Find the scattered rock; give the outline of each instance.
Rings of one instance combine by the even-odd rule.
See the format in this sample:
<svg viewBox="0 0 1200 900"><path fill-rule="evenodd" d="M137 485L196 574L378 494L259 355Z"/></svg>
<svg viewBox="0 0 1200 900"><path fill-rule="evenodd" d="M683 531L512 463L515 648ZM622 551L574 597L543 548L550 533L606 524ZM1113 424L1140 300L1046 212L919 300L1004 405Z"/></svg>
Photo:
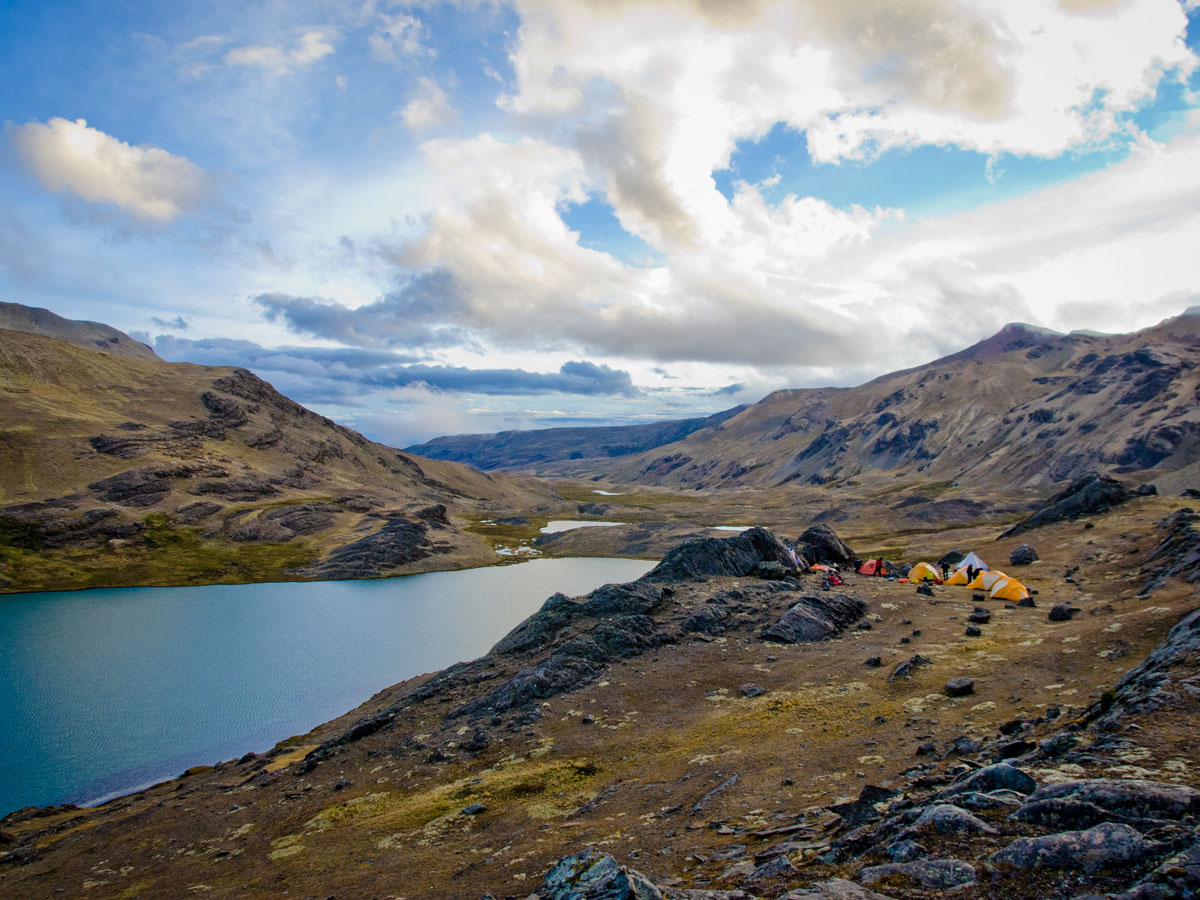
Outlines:
<svg viewBox="0 0 1200 900"><path fill-rule="evenodd" d="M977 624L986 624L990 622L991 612L984 608L976 608L968 618L968 621Z"/></svg>
<svg viewBox="0 0 1200 900"><path fill-rule="evenodd" d="M882 667L882 660L880 656L872 656L865 661L865 665L874 668Z"/></svg>
<svg viewBox="0 0 1200 900"><path fill-rule="evenodd" d="M915 589L917 594L933 597L934 593L932 588L928 583L924 582Z"/></svg>
<svg viewBox="0 0 1200 900"><path fill-rule="evenodd" d="M965 630L966 637L967 636L977 637L982 635L982 631L977 627L973 625L969 625Z"/></svg>
<svg viewBox="0 0 1200 900"><path fill-rule="evenodd" d="M898 678L911 678L915 669L920 667L927 666L932 664L932 660L924 656L917 654L896 666L888 678L889 682L893 682Z"/></svg>
<svg viewBox="0 0 1200 900"><path fill-rule="evenodd" d="M1056 604L1051 610L1048 616L1048 621L1055 622L1069 621L1074 615L1078 614L1081 610L1066 603Z"/></svg>
<svg viewBox="0 0 1200 900"><path fill-rule="evenodd" d="M478 803L473 803L462 809L462 814L469 816L476 816L486 812L487 808L485 805Z"/></svg>
<svg viewBox="0 0 1200 900"><path fill-rule="evenodd" d="M766 692L763 686L753 683L747 683L740 686L739 690L745 697L752 698L760 696Z"/></svg>
<svg viewBox="0 0 1200 900"><path fill-rule="evenodd" d="M974 680L966 677L957 677L947 682L945 686L945 691L948 696L953 697L957 697L966 696L974 693Z"/></svg>

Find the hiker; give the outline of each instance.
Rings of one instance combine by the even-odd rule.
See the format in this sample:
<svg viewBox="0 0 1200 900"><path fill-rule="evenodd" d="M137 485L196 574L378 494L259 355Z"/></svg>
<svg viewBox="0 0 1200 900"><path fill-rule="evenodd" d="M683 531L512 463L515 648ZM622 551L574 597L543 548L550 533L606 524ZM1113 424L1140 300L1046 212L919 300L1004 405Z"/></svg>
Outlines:
<svg viewBox="0 0 1200 900"><path fill-rule="evenodd" d="M944 561L940 563L940 567L942 578L943 583L948 580L949 568L949 564Z"/></svg>

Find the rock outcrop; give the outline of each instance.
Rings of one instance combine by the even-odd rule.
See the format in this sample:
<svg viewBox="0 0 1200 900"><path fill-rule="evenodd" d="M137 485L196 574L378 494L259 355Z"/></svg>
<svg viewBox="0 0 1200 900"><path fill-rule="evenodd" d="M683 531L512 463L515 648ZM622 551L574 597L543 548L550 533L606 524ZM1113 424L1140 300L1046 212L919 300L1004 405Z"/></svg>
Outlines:
<svg viewBox="0 0 1200 900"><path fill-rule="evenodd" d="M700 538L687 541L669 552L657 566L643 577L643 581L654 583L668 583L699 580L719 576L744 576L752 574L761 562L778 562L789 569L793 568L786 546L776 535L763 527L754 527L734 537L728 538Z"/></svg>
<svg viewBox="0 0 1200 900"><path fill-rule="evenodd" d="M1016 524L1001 534L1000 538L1015 536L1057 522L1101 514L1116 506L1126 502L1134 495L1120 482L1110 476L1093 471L1077 478L1064 489L1048 499L1029 517Z"/></svg>

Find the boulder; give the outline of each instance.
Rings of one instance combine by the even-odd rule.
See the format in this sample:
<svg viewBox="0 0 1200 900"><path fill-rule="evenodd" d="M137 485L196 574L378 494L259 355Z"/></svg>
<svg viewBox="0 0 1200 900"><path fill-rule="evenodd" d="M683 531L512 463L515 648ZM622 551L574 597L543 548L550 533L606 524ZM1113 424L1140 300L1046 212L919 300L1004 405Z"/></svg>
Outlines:
<svg viewBox="0 0 1200 900"><path fill-rule="evenodd" d="M966 677L957 677L947 682L945 686L945 691L948 696L953 697L960 697L969 695L974 693L974 680Z"/></svg>
<svg viewBox="0 0 1200 900"><path fill-rule="evenodd" d="M973 883L976 879L976 871L974 867L960 860L952 859L924 859L908 862L886 864L864 868L858 874L858 878L865 884L873 884L885 878L901 876L913 879L923 887L945 890Z"/></svg>
<svg viewBox="0 0 1200 900"><path fill-rule="evenodd" d="M798 539L797 546L803 553L810 565L814 563L848 565L854 562L855 554L844 541L842 541L828 525L818 524L808 528Z"/></svg>
<svg viewBox="0 0 1200 900"><path fill-rule="evenodd" d="M1034 809L1037 805L1054 801L1089 805L1112 815L1128 819L1181 819L1187 816L1200 814L1200 791L1187 786L1137 779L1087 779L1044 786L1029 796L1028 805L1013 819L1054 825L1051 821L1039 821L1041 815L1056 808L1051 806ZM1067 809L1060 805L1058 809Z"/></svg>
<svg viewBox="0 0 1200 900"><path fill-rule="evenodd" d="M780 855L766 862L751 872L747 879L753 881L796 875L797 870L786 855Z"/></svg>
<svg viewBox="0 0 1200 900"><path fill-rule="evenodd" d="M960 833L975 834L997 834L997 830L969 812L953 804L947 803L940 803L924 809L907 831L911 833L916 833L933 831L942 834Z"/></svg>
<svg viewBox="0 0 1200 900"><path fill-rule="evenodd" d="M1034 548L1027 544L1023 544L1010 553L1010 564L1016 566L1028 565L1038 560L1039 556Z"/></svg>
<svg viewBox="0 0 1200 900"><path fill-rule="evenodd" d="M545 877L540 894L547 900L662 900L663 894L645 876L635 870L621 867L611 855L590 848L560 860Z"/></svg>
<svg viewBox="0 0 1200 900"><path fill-rule="evenodd" d="M866 602L849 595L831 592L820 596L814 595L803 596L774 623L762 632L761 639L783 643L804 643L828 640L852 625L867 612Z"/></svg>
<svg viewBox="0 0 1200 900"><path fill-rule="evenodd" d="M1023 795L1028 795L1037 789L1037 785L1033 778L1011 764L1002 762L986 766L971 773L959 781L942 790L934 798L935 802L971 791L986 793L998 790L1011 790Z"/></svg>
<svg viewBox="0 0 1200 900"><path fill-rule="evenodd" d="M1021 868L1073 869L1093 873L1139 863L1150 853L1152 846L1136 830L1125 824L1104 823L1083 831L1071 831L1034 838L1018 838L1003 849L991 855L990 861L997 864L1006 864Z"/></svg>
<svg viewBox="0 0 1200 900"><path fill-rule="evenodd" d="M968 618L969 622L977 624L986 624L990 622L991 612L985 608L976 608Z"/></svg>

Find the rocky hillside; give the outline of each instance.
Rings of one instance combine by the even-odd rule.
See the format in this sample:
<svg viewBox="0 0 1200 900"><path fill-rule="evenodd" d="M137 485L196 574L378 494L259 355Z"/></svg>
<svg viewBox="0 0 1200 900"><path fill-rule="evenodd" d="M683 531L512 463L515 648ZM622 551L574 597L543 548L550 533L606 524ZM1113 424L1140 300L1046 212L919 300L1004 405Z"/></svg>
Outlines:
<svg viewBox="0 0 1200 900"><path fill-rule="evenodd" d="M31 333L0 330L0 591L124 584L167 584L311 577L359 577L496 561L489 547L461 527L483 515L507 515L558 499L551 490L518 476L492 476L458 464L424 460L374 442L298 405L246 370L167 363L118 352L131 339L104 340L105 350Z"/></svg>
<svg viewBox="0 0 1200 900"><path fill-rule="evenodd" d="M1013 562L1034 595L1018 604L987 600L967 589L852 576L827 590L821 573L790 569L777 536L760 528L731 539L686 541L637 583L606 586L577 599L556 594L482 658L383 690L355 712L264 753L224 762L92 809L23 809L0 820L0 893L7 897L170 897L199 892L210 898L307 897L540 898L544 900L916 900L950 891L961 900L1142 900L1193 897L1200 882L1200 756L1194 735L1200 692L1199 533L1180 499L1139 495L1081 521L1065 519L974 548L995 565ZM805 558L829 559L851 553L826 528L805 538ZM920 558L935 560L965 535L946 531L919 548Z"/></svg>
<svg viewBox="0 0 1200 900"><path fill-rule="evenodd" d="M535 469L545 464L565 460L606 459L640 453L678 441L701 429L713 428L744 410L743 405L707 417L668 421L631 426L558 428L444 437L405 448L410 452L429 458L458 461L484 469Z"/></svg>
<svg viewBox="0 0 1200 900"><path fill-rule="evenodd" d="M108 353L140 359L158 360L158 356L150 347L131 338L123 332L102 323L66 319L46 309L29 307L17 303L0 302L0 329L51 337L91 349L98 349Z"/></svg>
<svg viewBox="0 0 1200 900"><path fill-rule="evenodd" d="M961 352L914 369L890 374L853 389L779 390L722 423L701 429L675 443L619 459L586 459L539 467L540 472L604 478L614 484L660 485L691 490L809 484L839 486L882 475L914 482L962 484L995 489L1048 486L1099 469L1157 481L1176 471L1179 488L1194 481L1200 453L1200 314L1192 312L1130 335L1062 334L1017 323Z"/></svg>

